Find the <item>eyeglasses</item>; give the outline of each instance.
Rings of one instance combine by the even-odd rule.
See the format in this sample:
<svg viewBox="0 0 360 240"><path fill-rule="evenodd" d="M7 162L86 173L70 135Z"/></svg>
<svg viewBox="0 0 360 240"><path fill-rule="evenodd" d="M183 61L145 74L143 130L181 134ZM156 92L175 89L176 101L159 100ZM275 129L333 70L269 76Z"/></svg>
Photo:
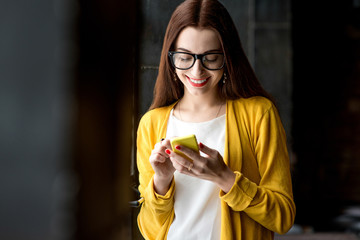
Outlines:
<svg viewBox="0 0 360 240"><path fill-rule="evenodd" d="M223 68L225 64L225 58L223 53L215 53L197 54L193 54L185 52L168 51L170 52L168 54L172 64L175 68L182 70L186 70L192 68L195 63L195 61L199 58L203 67L209 70L218 70Z"/></svg>

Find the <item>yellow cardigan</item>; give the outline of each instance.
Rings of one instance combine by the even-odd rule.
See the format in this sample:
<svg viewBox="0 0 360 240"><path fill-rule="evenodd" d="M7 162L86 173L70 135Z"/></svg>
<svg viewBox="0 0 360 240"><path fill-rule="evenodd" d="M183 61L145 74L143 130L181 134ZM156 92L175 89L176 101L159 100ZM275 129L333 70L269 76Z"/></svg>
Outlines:
<svg viewBox="0 0 360 240"><path fill-rule="evenodd" d="M236 174L236 180L230 191L226 194L220 190L219 196L221 200L221 240L250 240L254 239L265 240L274 238L274 231L282 234L287 232L293 224L295 216L295 205L293 200L292 187L285 133L277 111L272 102L262 97L246 98L236 100L228 100L226 110L226 131L224 161ZM149 157L154 146L160 139L166 136L167 124L170 112L174 105L158 108L150 111L143 116L139 124L137 139L137 162L139 173L139 189L143 201L138 218L138 226L143 236L147 239L165 239L170 226L174 218L174 202L175 182L173 181L169 190L165 196L158 195L153 189L153 176L154 172L149 161Z"/></svg>

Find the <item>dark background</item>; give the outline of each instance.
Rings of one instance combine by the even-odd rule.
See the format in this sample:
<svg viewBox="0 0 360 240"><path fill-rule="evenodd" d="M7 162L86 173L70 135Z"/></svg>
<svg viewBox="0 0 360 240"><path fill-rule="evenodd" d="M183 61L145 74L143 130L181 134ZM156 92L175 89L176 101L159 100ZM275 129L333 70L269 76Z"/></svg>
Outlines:
<svg viewBox="0 0 360 240"><path fill-rule="evenodd" d="M173 10L182 1L148 0L127 1L101 0L33 0L0 0L0 239L140 239L135 222L137 209L129 208L128 202L138 197L131 187L137 184L134 152L135 131L139 119L150 105L165 28ZM275 97L287 133L297 211L296 223L303 232L356 231L352 226L359 219L347 217L344 223L344 211L350 207L360 205L360 22L359 14L360 0L319 1L277 0L223 0L237 27L246 53L262 84Z"/></svg>

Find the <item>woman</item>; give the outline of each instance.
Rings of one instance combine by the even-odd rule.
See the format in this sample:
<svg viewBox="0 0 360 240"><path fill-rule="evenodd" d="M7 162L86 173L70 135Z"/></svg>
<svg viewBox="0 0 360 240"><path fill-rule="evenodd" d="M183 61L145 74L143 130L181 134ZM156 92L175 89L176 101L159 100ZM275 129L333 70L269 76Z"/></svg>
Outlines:
<svg viewBox="0 0 360 240"><path fill-rule="evenodd" d="M237 31L226 9L217 0L186 0L175 10L169 22L165 36L151 110L143 116L139 124L137 142L137 159L140 184L139 188L143 200L138 219L139 228L145 239L273 239L274 232L283 233L287 232L293 224L295 214L285 134L277 111L269 96L260 85L242 49ZM191 161L173 152L169 140L175 136L181 136L194 133L199 141L200 155L183 146L175 147L189 157Z"/></svg>

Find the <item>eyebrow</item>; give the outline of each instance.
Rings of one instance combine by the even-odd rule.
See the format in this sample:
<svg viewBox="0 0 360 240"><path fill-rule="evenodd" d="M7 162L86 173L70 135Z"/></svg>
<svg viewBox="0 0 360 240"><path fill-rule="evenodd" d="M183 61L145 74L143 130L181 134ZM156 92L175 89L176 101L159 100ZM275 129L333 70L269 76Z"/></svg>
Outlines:
<svg viewBox="0 0 360 240"><path fill-rule="evenodd" d="M209 50L202 53L202 54L214 52L222 52L222 50L220 49L211 49L213 50ZM184 48L178 48L175 50L179 51L180 50L185 52L192 53L191 51Z"/></svg>

